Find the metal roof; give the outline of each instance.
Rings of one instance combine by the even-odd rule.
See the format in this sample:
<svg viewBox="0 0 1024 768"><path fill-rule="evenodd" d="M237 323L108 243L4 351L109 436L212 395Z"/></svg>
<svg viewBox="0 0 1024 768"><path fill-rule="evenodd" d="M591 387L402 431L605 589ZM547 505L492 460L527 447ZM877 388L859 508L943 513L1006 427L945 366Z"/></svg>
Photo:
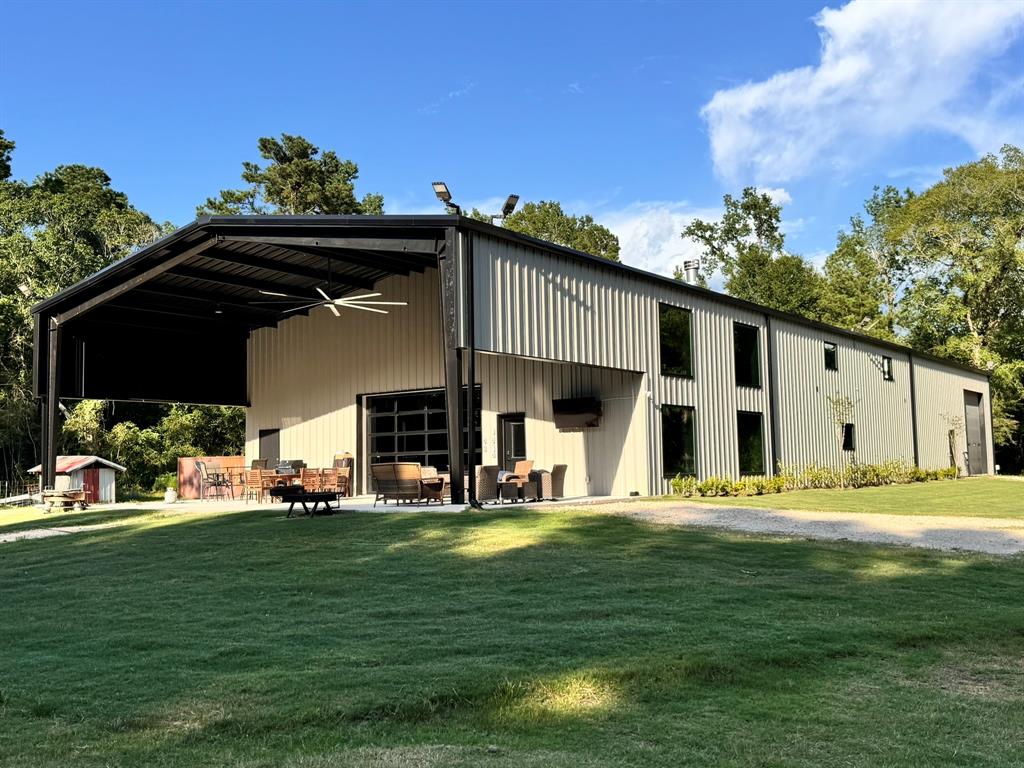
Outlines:
<svg viewBox="0 0 1024 768"><path fill-rule="evenodd" d="M73 455L65 456L57 456L56 474L68 474L98 464L104 467L124 472L126 468L109 460L93 455ZM31 468L27 471L32 474L37 474L41 472L41 464Z"/></svg>
<svg viewBox="0 0 1024 768"><path fill-rule="evenodd" d="M382 278L435 266L449 227L511 241L608 270L623 271L647 281L671 285L674 289L789 321L985 375L986 371L956 361L915 351L911 347L770 308L459 215L307 216L209 216L200 218L32 307L33 314L61 314L90 301L99 304L91 316L98 321L135 323L147 314L178 316L184 322L233 324L250 327L272 326L285 317L285 305L255 305L251 302L270 300L265 291L282 292L316 301L315 287L332 284L334 296L369 288ZM171 259L178 260L173 267L147 278L145 272ZM96 299L113 290L117 297L101 303Z"/></svg>

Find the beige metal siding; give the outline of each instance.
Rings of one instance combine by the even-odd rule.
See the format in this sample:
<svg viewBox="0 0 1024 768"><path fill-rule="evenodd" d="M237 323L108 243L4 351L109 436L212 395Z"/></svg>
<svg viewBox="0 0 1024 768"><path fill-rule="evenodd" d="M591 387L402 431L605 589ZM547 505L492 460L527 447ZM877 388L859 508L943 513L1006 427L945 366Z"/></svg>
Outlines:
<svg viewBox="0 0 1024 768"><path fill-rule="evenodd" d="M914 457L911 417L909 359L907 355L863 341L785 321L773 320L775 365L780 391L777 409L779 432L779 459L782 463L803 465L813 463L839 466L842 454L833 422L828 396L847 396L854 400L855 452L847 456L865 464L897 459L912 463ZM838 371L826 370L824 362L824 345L827 341L837 344ZM883 380L882 356L893 358L893 381Z"/></svg>
<svg viewBox="0 0 1024 768"><path fill-rule="evenodd" d="M307 317L296 317L281 323L277 329L261 329L251 337L249 362L252 405L247 412L246 461L258 457L258 430L280 428L281 457L302 459L312 466L328 466L335 452L356 452L357 395L443 387L443 379L437 272L429 269L425 274L385 280L378 287L387 299L406 300L410 306L393 310L388 316L343 309L340 320L319 307ZM484 463L497 463L497 414L523 411L526 415L528 449L538 468L550 468L556 463L567 463L566 490L567 495L647 493L646 410L640 402L641 376L619 371L482 354L477 358L477 379L483 391L482 442ZM560 433L552 424L552 401L557 398L591 395L602 399L604 414L599 429ZM365 457L360 457L361 471L365 471Z"/></svg>
<svg viewBox="0 0 1024 768"><path fill-rule="evenodd" d="M328 466L335 452L355 451L357 394L440 387L444 384L441 352L439 296L437 270L427 270L424 274L387 278L376 286L386 300L407 300L408 307L394 307L388 316L344 308L339 319L323 308L314 308L308 316L290 318L274 329L261 329L253 333L249 343L249 378L252 407L247 410L246 441L247 461L258 456L258 430L280 428L280 450L283 458L301 458L312 466Z"/></svg>
<svg viewBox="0 0 1024 768"><path fill-rule="evenodd" d="M486 354L477 357L477 377L482 386L482 460L484 464L499 464L497 425L498 414L524 412L528 455L538 468L550 469L556 463L567 464L566 495L627 495L632 491L646 494L648 470L647 458L646 409L642 400L642 376L635 374L612 370ZM592 396L601 399L603 414L598 428L574 431L559 431L554 426L552 408L553 399Z"/></svg>
<svg viewBox="0 0 1024 768"><path fill-rule="evenodd" d="M618 273L593 265L478 234L474 242L474 283L476 295L476 347L481 350L649 373L640 406L646 411L649 465L648 492L661 492L670 488L662 470L660 404L688 405L695 407L698 436L698 475L738 475L737 410L762 412L766 470L771 466L767 368L767 339L763 314L725 305L712 299L624 272ZM692 310L694 379L660 376L658 303L675 305ZM760 328L762 385L760 389L735 386L732 325L735 320Z"/></svg>
<svg viewBox="0 0 1024 768"><path fill-rule="evenodd" d="M986 377L957 369L952 369L939 363L915 358L915 381L920 465L924 468L941 468L949 466L948 432L953 426L954 421L959 420L959 427L956 439L956 464L965 471L963 454L967 450L963 426L964 422L964 390L982 393L982 408L984 417L987 465L989 473L993 472L992 432L989 383Z"/></svg>

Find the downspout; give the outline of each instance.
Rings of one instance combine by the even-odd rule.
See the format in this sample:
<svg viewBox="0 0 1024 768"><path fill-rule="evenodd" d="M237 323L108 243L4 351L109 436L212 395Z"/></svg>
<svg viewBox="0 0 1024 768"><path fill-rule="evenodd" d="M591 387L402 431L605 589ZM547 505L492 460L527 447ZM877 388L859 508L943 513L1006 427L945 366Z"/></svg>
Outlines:
<svg viewBox="0 0 1024 768"><path fill-rule="evenodd" d="M767 352L767 381L769 389L769 417L771 437L771 456L772 464L770 476L775 476L778 470L779 454L778 450L779 438L779 433L776 407L777 391L775 376L773 333L771 318L769 314L765 313Z"/></svg>
<svg viewBox="0 0 1024 768"><path fill-rule="evenodd" d="M908 351L909 368L910 374L910 395L912 438L913 445L914 463L915 468L920 467L916 399L916 388L915 369L913 353Z"/></svg>

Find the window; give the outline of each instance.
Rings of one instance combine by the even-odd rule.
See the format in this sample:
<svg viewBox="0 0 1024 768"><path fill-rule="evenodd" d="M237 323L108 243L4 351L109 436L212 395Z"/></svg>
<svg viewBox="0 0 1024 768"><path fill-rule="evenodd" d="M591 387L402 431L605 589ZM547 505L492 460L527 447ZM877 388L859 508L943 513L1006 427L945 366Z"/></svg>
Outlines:
<svg viewBox="0 0 1024 768"><path fill-rule="evenodd" d="M758 327L736 322L734 326L734 349L736 382L737 386L743 386L760 388L761 384L760 374L759 343Z"/></svg>
<svg viewBox="0 0 1024 768"><path fill-rule="evenodd" d="M837 346L835 343L825 342L824 347L824 355L825 367L827 370L838 371L838 355Z"/></svg>
<svg viewBox="0 0 1024 768"><path fill-rule="evenodd" d="M740 474L753 475L764 474L764 444L762 428L762 414L757 412L751 412L739 411L737 418L737 426L739 461Z"/></svg>
<svg viewBox="0 0 1024 768"><path fill-rule="evenodd" d="M661 367L661 374L666 375L688 377L693 377L692 354L692 311L677 307L659 304L659 320Z"/></svg>
<svg viewBox="0 0 1024 768"><path fill-rule="evenodd" d="M894 379L893 375L892 358L888 356L882 356L882 369L883 379L886 381L893 381Z"/></svg>
<svg viewBox="0 0 1024 768"><path fill-rule="evenodd" d="M443 390L426 391L369 397L367 402L370 463L411 462L434 467L440 471L449 471L449 461L446 404ZM481 455L480 414L481 387L476 387L475 441L476 464L480 465ZM461 393L460 406L464 409L467 391L465 387ZM468 431L462 438L467 441ZM468 461L468 455L464 455L464 461Z"/></svg>
<svg viewBox="0 0 1024 768"><path fill-rule="evenodd" d="M843 427L843 440L842 449L845 451L855 451L855 431L854 424L850 423L846 423Z"/></svg>
<svg viewBox="0 0 1024 768"><path fill-rule="evenodd" d="M663 468L665 477L671 478L677 475L696 475L696 467L695 415L693 407L664 405L661 407L662 421Z"/></svg>

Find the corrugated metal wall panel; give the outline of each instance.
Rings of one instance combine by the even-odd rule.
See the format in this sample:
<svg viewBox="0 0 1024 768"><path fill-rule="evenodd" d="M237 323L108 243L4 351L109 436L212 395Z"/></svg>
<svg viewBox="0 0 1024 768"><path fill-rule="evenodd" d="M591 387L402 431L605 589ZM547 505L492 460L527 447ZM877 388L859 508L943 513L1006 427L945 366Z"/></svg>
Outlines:
<svg viewBox="0 0 1024 768"><path fill-rule="evenodd" d="M915 359L915 385L917 405L918 438L920 451L920 465L925 468L943 468L949 466L948 432L952 427L955 420L959 418L959 429L956 438L956 463L964 472L966 442L963 430L965 390L981 393L985 428L987 463L988 471L993 472L992 432L991 415L989 404L990 392L988 380L984 376L963 371L951 370L935 362Z"/></svg>
<svg viewBox="0 0 1024 768"><path fill-rule="evenodd" d="M497 426L499 414L523 412L526 417L526 439L528 454L538 468L550 469L556 463L567 463L566 494L571 496L594 495L624 496L633 491L646 493L648 468L646 460L647 428L641 375L627 372L480 353L477 359L477 375L482 388L482 460L485 465L499 463ZM599 427L580 431L558 431L553 424L552 403L554 399L593 396L601 399L603 412Z"/></svg>
<svg viewBox="0 0 1024 768"><path fill-rule="evenodd" d="M439 295L437 270L428 270L422 274L384 279L377 285L385 300L405 300L409 306L396 308L387 316L353 310L343 310L340 320L323 308L314 308L309 316L289 318L274 329L260 329L252 334L249 344L249 376L252 407L247 410L246 460L258 457L258 430L281 428L280 445L282 457L303 459L312 466L327 466L336 452L355 451L356 396L363 393L386 392L443 386L444 378L441 355Z"/></svg>
<svg viewBox="0 0 1024 768"><path fill-rule="evenodd" d="M773 320L774 348L780 392L777 409L780 439L778 459L784 464L806 464L813 463L840 466L842 453L831 414L830 396L848 396L854 401L855 450L852 455L862 464L897 459L912 463L914 454L911 419L909 359L907 355L862 341L780 320ZM837 344L838 371L826 370L824 359L825 342ZM893 382L882 379L882 356L893 357Z"/></svg>

